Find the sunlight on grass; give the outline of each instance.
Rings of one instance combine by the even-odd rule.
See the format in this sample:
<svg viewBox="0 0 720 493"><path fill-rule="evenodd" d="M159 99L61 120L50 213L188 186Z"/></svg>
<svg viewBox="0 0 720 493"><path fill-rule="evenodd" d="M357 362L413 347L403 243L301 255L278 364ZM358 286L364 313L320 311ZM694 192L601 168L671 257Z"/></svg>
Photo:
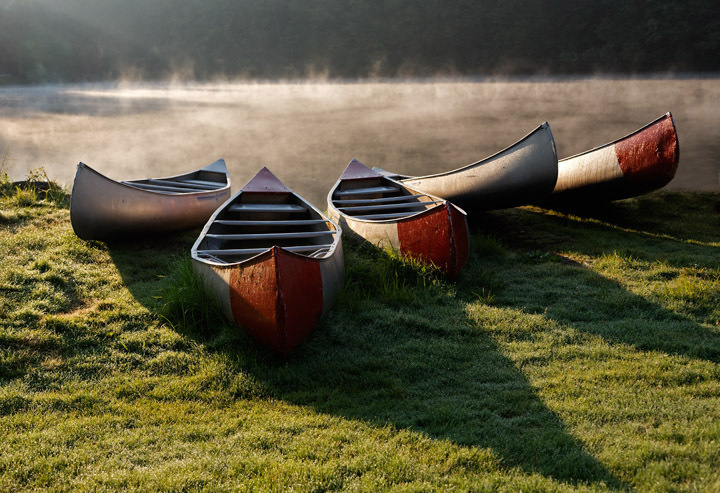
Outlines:
<svg viewBox="0 0 720 493"><path fill-rule="evenodd" d="M658 220L650 235L634 201L615 205L612 214L596 218L529 208L487 213L471 236L471 256L457 283L448 282L432 268L352 241L345 244L346 282L339 302L297 351L281 361L225 320L194 274L188 253L194 234L121 245L82 241L72 233L66 201L42 199L20 206L12 189L0 197L0 421L5 450L0 457L0 490L208 490L515 491L712 491L716 485L717 445L720 437L720 357L718 232L708 227L717 219L708 204L718 196L681 196L694 221L684 226L679 212ZM653 195L639 200L645 209L669 198Z"/></svg>

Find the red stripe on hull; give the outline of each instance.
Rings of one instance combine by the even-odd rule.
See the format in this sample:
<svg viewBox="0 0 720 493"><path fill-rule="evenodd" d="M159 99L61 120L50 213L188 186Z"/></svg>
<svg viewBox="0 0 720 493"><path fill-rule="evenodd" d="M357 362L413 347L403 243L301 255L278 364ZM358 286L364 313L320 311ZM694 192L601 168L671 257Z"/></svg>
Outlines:
<svg viewBox="0 0 720 493"><path fill-rule="evenodd" d="M451 278L455 278L467 259L467 231L464 217L456 223L451 209L455 209L447 202L445 207L437 207L430 213L405 221L398 222L397 227L401 254L427 262L435 265L446 275ZM464 246L458 251L458 244L463 242L464 236Z"/></svg>
<svg viewBox="0 0 720 493"><path fill-rule="evenodd" d="M644 184L650 190L662 187L672 180L677 170L679 158L679 149L677 135L672 117L669 115L655 124L617 143L615 149L619 164L628 181Z"/></svg>
<svg viewBox="0 0 720 493"><path fill-rule="evenodd" d="M318 261L294 255L275 247L270 251L259 256L251 264L232 269L230 276L230 303L234 319L252 337L271 349L282 355L287 355L311 333L318 321L322 312L322 280Z"/></svg>

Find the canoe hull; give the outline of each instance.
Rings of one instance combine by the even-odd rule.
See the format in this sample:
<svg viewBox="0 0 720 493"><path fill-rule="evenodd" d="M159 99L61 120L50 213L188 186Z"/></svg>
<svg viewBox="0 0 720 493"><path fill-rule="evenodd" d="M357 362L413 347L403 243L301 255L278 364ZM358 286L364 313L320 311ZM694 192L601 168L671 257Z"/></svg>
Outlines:
<svg viewBox="0 0 720 493"><path fill-rule="evenodd" d="M469 246L468 226L465 212L450 202L431 195L421 193L368 168L354 158L328 195L328 216L339 223L345 233L361 241L366 241L382 249L389 248L407 257L411 257L436 266L447 276L452 279L456 278L468 258ZM424 210L402 217L379 219L355 216L342 212L353 208L340 205L342 201L335 201L334 196L361 190L367 185L383 188L388 185L397 192L402 190L409 198L423 197L430 202L416 201L417 205L427 204ZM363 199L364 207L360 206L361 210L373 209L373 207L390 207L394 199L377 197L378 193L369 192L362 195L375 195L375 198ZM349 185L343 190L344 185L354 182L355 185ZM373 188L364 190L380 190Z"/></svg>
<svg viewBox="0 0 720 493"><path fill-rule="evenodd" d="M591 197L605 200L616 200L638 196L663 187L674 178L679 162L679 147L676 129L671 113L663 116L625 137L578 155L559 161L558 179L551 199L566 200L586 200Z"/></svg>
<svg viewBox="0 0 720 493"><path fill-rule="evenodd" d="M84 239L101 240L115 239L142 234L148 234L178 231L202 226L216 208L230 197L229 179L226 187L217 190L193 193L173 194L164 194L132 187L106 177L81 162L77 170L71 197L71 222L77 236Z"/></svg>
<svg viewBox="0 0 720 493"><path fill-rule="evenodd" d="M217 299L225 315L258 342L282 356L287 356L311 334L320 319L335 304L344 281L344 259L340 227L287 187L267 169L263 168L238 192L215 211L207 222L191 250L194 270L202 280L206 290Z"/></svg>
<svg viewBox="0 0 720 493"><path fill-rule="evenodd" d="M194 270L202 280L207 290L214 294L226 316L246 331L250 337L284 357L290 353L311 334L320 319L335 303L344 279L344 264L342 247L339 243L334 255L325 259L313 259L275 247L241 264L225 265L208 264L193 257Z"/></svg>
<svg viewBox="0 0 720 493"><path fill-rule="evenodd" d="M558 170L556 146L549 125L544 123L520 141L504 150L483 160L456 170L428 176L406 178L398 181L414 189L446 199L468 211L491 210L519 206L548 195L555 186Z"/></svg>

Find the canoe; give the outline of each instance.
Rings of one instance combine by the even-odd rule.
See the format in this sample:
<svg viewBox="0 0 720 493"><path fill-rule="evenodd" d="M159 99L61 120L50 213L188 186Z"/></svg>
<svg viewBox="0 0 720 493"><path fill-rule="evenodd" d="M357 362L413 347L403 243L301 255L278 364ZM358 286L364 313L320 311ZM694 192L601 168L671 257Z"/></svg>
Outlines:
<svg viewBox="0 0 720 493"><path fill-rule="evenodd" d="M216 297L226 316L244 329L252 338L281 355L287 355L313 331L321 316L328 312L336 300L344 277L344 262L340 227L287 187L266 168L262 168L244 187L212 215L191 250L194 269L209 292Z"/></svg>
<svg viewBox="0 0 720 493"><path fill-rule="evenodd" d="M220 159L198 170L180 175L164 178L123 181L115 181L101 174L82 162L78 165L72 191L70 213L72 226L78 237L88 240L108 240L143 234L152 234L183 230L202 226L216 208L230 197L230 178L224 160Z"/></svg>
<svg viewBox="0 0 720 493"><path fill-rule="evenodd" d="M450 278L456 278L467 260L469 248L469 236L465 212L448 201L426 193L420 192L369 168L353 158L328 195L328 215L341 225L346 233L376 245L381 249L390 248L405 256L411 257L436 266Z"/></svg>
<svg viewBox="0 0 720 493"><path fill-rule="evenodd" d="M485 159L458 169L441 173L417 177L399 175L376 168L375 170L397 179L406 185L422 192L444 198L468 211L480 211L514 207L530 203L551 193L557 180L558 165L556 147L549 124L545 122L529 134L511 146Z"/></svg>
<svg viewBox="0 0 720 493"><path fill-rule="evenodd" d="M663 187L674 178L678 166L679 150L676 128L672 116L669 112L652 122L624 137L596 148L562 160L558 164L558 179L551 198L556 199L584 200L595 198L606 200L614 200L634 197Z"/></svg>

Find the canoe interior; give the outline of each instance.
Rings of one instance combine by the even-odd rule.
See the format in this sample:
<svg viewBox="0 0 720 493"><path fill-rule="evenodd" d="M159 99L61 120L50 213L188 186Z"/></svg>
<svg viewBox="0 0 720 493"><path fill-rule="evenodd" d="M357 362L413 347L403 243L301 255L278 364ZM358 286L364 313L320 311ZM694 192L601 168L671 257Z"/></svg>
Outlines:
<svg viewBox="0 0 720 493"><path fill-rule="evenodd" d="M154 178L124 181L121 183L145 190L155 191L159 193L188 193L207 192L221 189L227 186L227 174L222 172L216 172L205 169L201 169L185 174L171 177L161 178Z"/></svg>
<svg viewBox="0 0 720 493"><path fill-rule="evenodd" d="M331 221L323 216L293 193L276 194L243 192L219 211L197 246L197 254L198 258L224 264L241 262L267 250L274 246L281 247L298 254L314 258L324 258L329 256L338 236L337 228Z"/></svg>
<svg viewBox="0 0 720 493"><path fill-rule="evenodd" d="M373 177L341 181L334 191L331 199L334 207L347 216L362 220L396 220L411 216L430 208L443 201L429 195L415 192L404 187L398 183L383 176Z"/></svg>

